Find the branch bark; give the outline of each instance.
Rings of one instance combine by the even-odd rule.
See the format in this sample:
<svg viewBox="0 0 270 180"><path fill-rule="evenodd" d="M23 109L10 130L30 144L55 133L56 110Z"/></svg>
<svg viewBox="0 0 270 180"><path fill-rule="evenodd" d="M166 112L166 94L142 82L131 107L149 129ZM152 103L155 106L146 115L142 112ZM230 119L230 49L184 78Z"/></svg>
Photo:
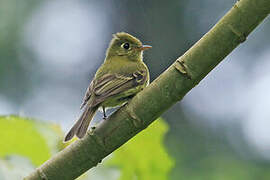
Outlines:
<svg viewBox="0 0 270 180"><path fill-rule="evenodd" d="M174 104L182 99L186 93L194 87L222 60L234 49L241 43L245 41L247 37L255 27L261 23L263 19L267 17L270 12L270 0L239 0L232 8L222 19L189 50L182 56L177 59L172 65L144 90L132 99L129 104L121 108L109 117L108 120L104 121L93 131L89 131L83 139L75 142L65 149L57 154L38 168L25 179L30 180L63 180L74 179L91 168L97 165L101 160L126 142L131 138L144 129L164 112Z"/></svg>

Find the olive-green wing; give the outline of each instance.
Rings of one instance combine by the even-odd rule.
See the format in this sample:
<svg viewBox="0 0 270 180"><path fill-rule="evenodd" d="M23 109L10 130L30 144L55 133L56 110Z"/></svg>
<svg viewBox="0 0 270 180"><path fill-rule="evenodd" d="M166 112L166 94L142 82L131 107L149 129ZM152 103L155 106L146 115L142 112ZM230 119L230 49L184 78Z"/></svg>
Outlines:
<svg viewBox="0 0 270 180"><path fill-rule="evenodd" d="M94 86L95 84L95 88L97 88L101 87L110 81L114 79L114 77L112 75L108 74L103 76L98 80L98 81L94 79L90 84L87 89L85 95L83 99L83 103L81 105L80 109L82 109L88 102L93 92Z"/></svg>
<svg viewBox="0 0 270 180"><path fill-rule="evenodd" d="M93 107L105 101L107 98L112 96L118 94L135 87L141 85L145 84L147 79L147 72L143 71L137 71L134 73L126 75L112 74L108 74L103 76L97 80L93 80L90 85L86 93L84 100L83 106L87 103L91 106Z"/></svg>

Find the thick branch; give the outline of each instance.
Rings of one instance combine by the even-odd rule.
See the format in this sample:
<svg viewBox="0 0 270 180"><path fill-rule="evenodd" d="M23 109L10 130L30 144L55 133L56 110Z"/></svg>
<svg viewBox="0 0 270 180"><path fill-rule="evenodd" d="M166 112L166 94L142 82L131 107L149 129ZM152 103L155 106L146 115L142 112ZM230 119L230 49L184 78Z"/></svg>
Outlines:
<svg viewBox="0 0 270 180"><path fill-rule="evenodd" d="M270 12L270 0L242 0L237 2L229 12L205 35L188 51L182 56L144 90L132 99L129 104L120 109L107 119L109 120L104 121L93 131L88 133L84 139L75 142L67 148L57 154L46 162L25 179L34 180L55 180L62 179L60 180L74 179L91 168L97 165L101 160L145 128L150 124L165 111L178 101L182 99L184 95L200 82L211 70L235 48L241 43L245 41L247 36Z"/></svg>

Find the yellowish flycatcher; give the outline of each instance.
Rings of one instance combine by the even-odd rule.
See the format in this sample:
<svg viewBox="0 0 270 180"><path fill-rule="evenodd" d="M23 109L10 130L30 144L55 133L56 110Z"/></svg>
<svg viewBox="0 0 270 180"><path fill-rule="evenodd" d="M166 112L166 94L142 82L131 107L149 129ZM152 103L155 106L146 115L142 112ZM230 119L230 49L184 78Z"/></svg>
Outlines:
<svg viewBox="0 0 270 180"><path fill-rule="evenodd" d="M68 133L64 140L65 142L71 140L75 135L79 138L83 138L87 131L89 124L99 107L102 107L104 115L106 119L105 108L118 106L124 104L149 84L149 72L147 67L143 61L143 51L152 47L144 44L143 46L140 40L129 34L124 32L120 32L115 34L114 34L106 53L106 57L103 64L101 66L97 71L92 81L87 89L81 108L84 108L84 111L80 117Z"/></svg>

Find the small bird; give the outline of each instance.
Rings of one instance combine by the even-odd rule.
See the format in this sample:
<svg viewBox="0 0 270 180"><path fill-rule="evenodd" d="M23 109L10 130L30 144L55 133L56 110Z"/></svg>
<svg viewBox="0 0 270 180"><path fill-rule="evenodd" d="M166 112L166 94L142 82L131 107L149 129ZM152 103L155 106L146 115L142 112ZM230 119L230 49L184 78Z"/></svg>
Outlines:
<svg viewBox="0 0 270 180"><path fill-rule="evenodd" d="M105 59L103 63L97 71L85 94L81 108L84 109L83 113L65 137L64 142L71 140L75 135L79 138L83 138L87 131L90 122L98 109L102 107L104 119L106 118L105 108L120 106L124 104L128 101L149 84L149 71L143 60L143 51L151 48L151 46L142 44L140 40L129 34L124 32L121 32L114 34L106 53Z"/></svg>

